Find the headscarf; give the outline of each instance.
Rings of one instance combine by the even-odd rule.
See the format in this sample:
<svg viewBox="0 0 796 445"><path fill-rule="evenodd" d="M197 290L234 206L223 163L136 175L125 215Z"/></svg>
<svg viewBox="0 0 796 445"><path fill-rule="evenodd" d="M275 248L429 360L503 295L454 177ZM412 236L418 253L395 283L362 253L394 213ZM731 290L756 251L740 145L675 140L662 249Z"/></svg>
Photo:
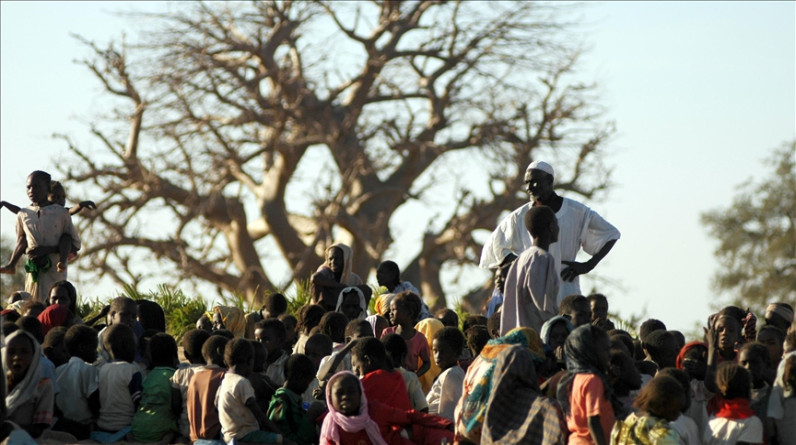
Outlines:
<svg viewBox="0 0 796 445"><path fill-rule="evenodd" d="M538 380L536 376L532 353L527 349L520 346L511 345L503 349L498 356L494 374L494 386L487 402L482 434L482 443L497 443L502 439L510 439L510 443L526 443L535 442L540 430L533 425L539 421L544 422L544 417L534 416L529 416L533 404L539 394Z"/></svg>
<svg viewBox="0 0 796 445"><path fill-rule="evenodd" d="M369 315L371 316L366 316L365 319L371 326L375 336L376 332L378 320L379 315Z"/></svg>
<svg viewBox="0 0 796 445"><path fill-rule="evenodd" d="M772 303L767 306L765 314L765 318L770 318L770 314L776 314L783 318L789 324L793 322L794 318L794 311L792 307L784 303Z"/></svg>
<svg viewBox="0 0 796 445"><path fill-rule="evenodd" d="M328 259L328 252L333 248L339 248L343 254L343 269L340 280L340 284L351 285L358 285L363 283L357 275L352 273L352 249L347 245L341 243L337 243L328 247L325 252L326 254L326 259L324 263L321 267L326 267L331 269L330 264L327 263Z"/></svg>
<svg viewBox="0 0 796 445"><path fill-rule="evenodd" d="M341 312L341 308L344 299L344 295L349 293L353 291L357 293L359 301L360 312L357 319L365 319L367 316L367 303L363 293L358 287L352 286L343 289L339 294L335 310L335 312ZM374 331L375 333L375 326Z"/></svg>
<svg viewBox="0 0 796 445"><path fill-rule="evenodd" d="M492 388L498 355L511 346L516 345L530 349L535 347L537 355L541 348L541 341L533 329L525 327L519 327L511 330L504 336L488 341L475 361L487 361L487 367L469 394L463 394L464 398L461 411L461 416L467 433L470 433L482 425L484 420ZM468 369L468 374L471 370L478 370L479 366L474 362Z"/></svg>
<svg viewBox="0 0 796 445"><path fill-rule="evenodd" d="M415 325L415 329L424 335L429 345L429 351L432 351L432 346L433 338L436 333L444 328L444 326L441 321L435 318L427 318L420 321ZM430 367L428 371L418 378L421 384L424 394L428 393L434 381L441 372L433 357L430 361Z"/></svg>
<svg viewBox="0 0 796 445"><path fill-rule="evenodd" d="M563 322L570 334L574 328L570 320L565 317L561 315L558 315L546 321L543 325L541 329L540 337L544 346L548 349L550 341L550 335L553 327L556 323Z"/></svg>
<svg viewBox="0 0 796 445"><path fill-rule="evenodd" d="M560 381L557 388L557 398L565 414L570 414L570 398L572 382L577 374L593 374L601 378L604 387L606 400L610 400L611 386L604 372L600 367L599 359L597 353L596 342L593 334L595 329L605 333L597 328L587 324L577 327L570 333L564 346L565 359L567 372Z"/></svg>
<svg viewBox="0 0 796 445"><path fill-rule="evenodd" d="M20 336L26 336L30 341L33 346L33 352L31 362L22 381L17 384L5 397L6 411L9 414L33 397L38 386L42 378L41 359L42 354L40 345L32 335L21 329L19 329L7 337L5 342L6 346L2 348L3 366L4 377L9 374L9 365L5 357L7 346L11 341Z"/></svg>
<svg viewBox="0 0 796 445"><path fill-rule="evenodd" d="M20 302L23 304L28 301L33 299L32 295L28 292L24 291L16 291L9 297L8 302L9 305ZM11 301L15 296L19 296L21 298L15 302ZM19 306L18 308L15 309L19 309Z"/></svg>
<svg viewBox="0 0 796 445"><path fill-rule="evenodd" d="M215 306L209 319L213 320L213 316L217 313L219 314L226 330L228 330L233 333L236 338L245 336L246 323L244 314L241 309L236 307L224 306Z"/></svg>
<svg viewBox="0 0 796 445"><path fill-rule="evenodd" d="M372 444L377 445L386 445L385 441L381 435L378 424L369 416L367 400L364 389L360 380L351 371L340 371L333 375L329 380L326 387L326 401L329 412L324 419L322 424L320 437L336 443L340 443L340 431L355 432L365 430ZM345 377L350 376L355 378L359 384L361 397L359 412L353 416L346 416L336 410L332 402L332 389L336 381Z"/></svg>
<svg viewBox="0 0 796 445"><path fill-rule="evenodd" d="M54 304L49 306L41 313L37 317L42 324L43 334L46 335L53 327L63 326L66 322L69 315L69 309L65 306L58 304Z"/></svg>
<svg viewBox="0 0 796 445"><path fill-rule="evenodd" d="M683 362L687 351L697 346L701 346L707 349L706 343L698 341L692 341L683 346L677 356L676 361L676 369L683 369Z"/></svg>

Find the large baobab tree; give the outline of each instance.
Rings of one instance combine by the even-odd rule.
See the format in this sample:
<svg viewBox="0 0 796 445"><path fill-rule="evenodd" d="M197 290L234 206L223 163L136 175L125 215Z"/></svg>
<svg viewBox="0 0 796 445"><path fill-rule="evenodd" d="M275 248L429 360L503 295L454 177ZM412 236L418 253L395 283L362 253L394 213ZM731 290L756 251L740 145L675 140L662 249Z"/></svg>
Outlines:
<svg viewBox="0 0 796 445"><path fill-rule="evenodd" d="M202 280L257 301L265 290L308 277L322 261L324 247L339 239L353 246L354 271L365 276L394 244L391 226L424 231L419 244L398 246L415 256L405 267L405 277L418 284L427 300L439 307L446 304L439 273L445 264L474 265L481 249L476 231L493 229L501 213L527 200L521 189L523 169L532 158L544 157L556 163L558 189L589 197L609 185L601 154L613 128L603 118L591 85L574 80L579 49L576 25L568 19L574 6L527 2L307 2L267 1L179 5L176 12L143 16L149 33L143 42L132 45L86 43L92 54L82 61L116 100L116 115L92 127L98 145L88 148L66 138L75 160L63 172L69 182L91 189L101 209L81 222L86 242L83 267L122 282L136 282L153 270L140 260L170 271L162 277ZM418 212L400 221L394 215L406 202L429 204L440 182L459 177L445 206ZM288 274L274 277L272 263L280 260ZM264 243L277 248L279 257L264 255Z"/></svg>

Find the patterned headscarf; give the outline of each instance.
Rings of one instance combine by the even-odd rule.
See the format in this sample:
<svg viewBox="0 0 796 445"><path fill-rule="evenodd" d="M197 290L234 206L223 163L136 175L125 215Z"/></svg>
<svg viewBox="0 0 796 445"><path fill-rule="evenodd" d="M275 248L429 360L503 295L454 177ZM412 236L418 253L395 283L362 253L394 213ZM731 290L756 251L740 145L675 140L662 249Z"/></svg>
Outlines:
<svg viewBox="0 0 796 445"><path fill-rule="evenodd" d="M320 437L324 444L324 439L336 443L340 443L340 430L348 432L356 432L365 430L372 444L377 445L386 445L385 441L381 435L378 424L369 417L367 400L364 389L360 380L351 371L340 371L333 375L329 380L326 387L326 401L329 412L323 420ZM350 416L346 416L336 410L332 401L332 389L336 381L340 380L347 376L351 376L359 383L361 397L359 411L356 415Z"/></svg>
<svg viewBox="0 0 796 445"><path fill-rule="evenodd" d="M557 388L557 398L565 414L569 414L571 387L576 374L593 374L601 378L604 386L606 399L610 401L611 387L597 353L596 340L595 336L597 332L607 336L602 330L591 325L582 325L572 331L568 337L564 346L564 350L567 372L561 379Z"/></svg>
<svg viewBox="0 0 796 445"><path fill-rule="evenodd" d="M519 345L529 349L532 353L539 355L541 349L541 341L533 328L519 327L511 330L505 336L490 340L475 360L488 362L488 366L480 377L470 393L466 395L462 405L461 414L467 433L471 433L475 429L480 428L483 423L493 383L493 379L498 357L501 352L514 345ZM470 369L479 369L474 361Z"/></svg>

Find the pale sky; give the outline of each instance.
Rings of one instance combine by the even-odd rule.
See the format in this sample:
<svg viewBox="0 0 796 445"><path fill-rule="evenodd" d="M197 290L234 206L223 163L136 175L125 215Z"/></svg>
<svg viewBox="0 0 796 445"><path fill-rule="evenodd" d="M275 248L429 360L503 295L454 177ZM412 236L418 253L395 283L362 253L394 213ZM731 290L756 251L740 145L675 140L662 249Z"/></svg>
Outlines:
<svg viewBox="0 0 796 445"><path fill-rule="evenodd" d="M718 265L712 253L716 245L699 222L702 211L729 206L738 186L767 171L761 162L777 145L796 136L796 7L794 2L616 2L584 5L584 39L590 48L579 71L600 85L601 101L619 131L610 143L607 164L613 167L615 186L603 200L589 204L622 231L622 239L594 272L615 285L606 289L612 311L626 316L643 312L664 321L670 329L691 330L709 314L709 304L719 296L709 285ZM50 137L55 132L65 133L84 143L92 142L85 121L93 115L104 97L96 78L72 60L86 56L88 51L68 35L74 32L102 43L125 32L132 40L144 26L112 15L111 11L163 7L157 3L49 2L1 2L0 13L0 198L22 206L28 203L24 190L25 177L32 169L54 170L55 161L67 151L63 143ZM108 284L93 285L70 274L82 296L114 295L116 288ZM10 212L3 210L0 225L3 235L13 235L14 227ZM450 302L465 290L452 286Z"/></svg>

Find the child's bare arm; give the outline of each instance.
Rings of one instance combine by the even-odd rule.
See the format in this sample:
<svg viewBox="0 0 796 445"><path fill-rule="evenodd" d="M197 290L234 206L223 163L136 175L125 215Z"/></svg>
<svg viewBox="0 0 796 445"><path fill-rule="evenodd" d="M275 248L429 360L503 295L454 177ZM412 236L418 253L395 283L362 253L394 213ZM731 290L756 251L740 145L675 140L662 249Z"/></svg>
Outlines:
<svg viewBox="0 0 796 445"><path fill-rule="evenodd" d="M6 201L0 201L0 208L5 207L9 209L12 213L17 214L21 208Z"/></svg>
<svg viewBox="0 0 796 445"><path fill-rule="evenodd" d="M96 209L96 205L93 201L87 200L88 201L83 201L72 207L69 210L70 215L74 215L78 213L84 209Z"/></svg>
<svg viewBox="0 0 796 445"><path fill-rule="evenodd" d="M718 352L716 346L718 342L718 334L712 326L706 331L705 338L708 346L707 367L704 380L704 383L707 390L713 393L718 393L719 391L715 381L715 376L717 365Z"/></svg>
<svg viewBox="0 0 796 445"><path fill-rule="evenodd" d="M430 360L428 360L421 358L421 365L416 372L416 376L420 377L427 372L430 368Z"/></svg>
<svg viewBox="0 0 796 445"><path fill-rule="evenodd" d="M261 430L270 431L282 434L282 432L277 425L270 421L265 412L264 413L257 403L254 397L250 397L246 402L246 406L251 410L258 422Z"/></svg>
<svg viewBox="0 0 796 445"><path fill-rule="evenodd" d="M14 269L20 257L24 254L27 249L27 240L24 232L18 233L17 243L10 259L8 263L0 268L0 273L7 274L14 274Z"/></svg>

